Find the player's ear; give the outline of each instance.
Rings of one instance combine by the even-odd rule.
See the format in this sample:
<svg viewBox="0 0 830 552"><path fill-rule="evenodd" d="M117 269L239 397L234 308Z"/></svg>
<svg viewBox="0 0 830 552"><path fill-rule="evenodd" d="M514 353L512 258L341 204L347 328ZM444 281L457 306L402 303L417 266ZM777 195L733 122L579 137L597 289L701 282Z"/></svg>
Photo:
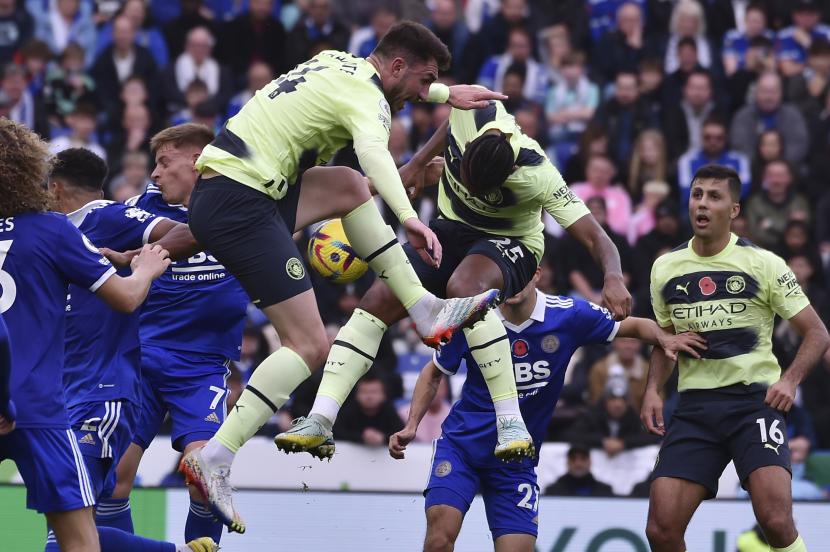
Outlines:
<svg viewBox="0 0 830 552"><path fill-rule="evenodd" d="M407 63L405 59L401 57L394 57L390 65L390 71L394 77L399 78L406 69L407 67Z"/></svg>
<svg viewBox="0 0 830 552"><path fill-rule="evenodd" d="M730 214L730 218L731 220L735 220L739 215L740 214L741 206L739 202L733 202Z"/></svg>

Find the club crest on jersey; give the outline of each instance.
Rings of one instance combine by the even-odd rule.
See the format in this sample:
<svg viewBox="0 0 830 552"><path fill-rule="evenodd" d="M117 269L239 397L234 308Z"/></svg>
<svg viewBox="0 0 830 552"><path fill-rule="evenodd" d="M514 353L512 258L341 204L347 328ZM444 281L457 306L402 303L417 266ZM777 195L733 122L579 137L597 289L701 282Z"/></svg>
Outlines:
<svg viewBox="0 0 830 552"><path fill-rule="evenodd" d="M559 338L553 334L549 334L544 337L541 342L541 347L544 352L549 353L553 353L557 351L559 347L560 343Z"/></svg>
<svg viewBox="0 0 830 552"><path fill-rule="evenodd" d="M287 261L286 266L286 271L289 276L293 279L300 280L304 277L305 273L304 267L301 261L294 256Z"/></svg>
<svg viewBox="0 0 830 552"><path fill-rule="evenodd" d="M448 460L444 460L439 463L435 468L434 472L437 477L444 477L450 474L452 470L452 464Z"/></svg>
<svg viewBox="0 0 830 552"><path fill-rule="evenodd" d="M492 205L498 206L502 203L504 198L501 190L498 189L488 193L483 197L484 201Z"/></svg>
<svg viewBox="0 0 830 552"><path fill-rule="evenodd" d="M529 346L527 342L523 339L518 339L513 342L511 346L512 354L516 358L523 358L528 355L529 351Z"/></svg>
<svg viewBox="0 0 830 552"><path fill-rule="evenodd" d="M705 276L699 280L698 285L701 292L704 296L709 296L715 293L717 286L713 279L709 276Z"/></svg>
<svg viewBox="0 0 830 552"><path fill-rule="evenodd" d="M738 294L745 290L746 285L745 281L743 277L739 275L735 275L727 279L726 284L726 290L731 294Z"/></svg>

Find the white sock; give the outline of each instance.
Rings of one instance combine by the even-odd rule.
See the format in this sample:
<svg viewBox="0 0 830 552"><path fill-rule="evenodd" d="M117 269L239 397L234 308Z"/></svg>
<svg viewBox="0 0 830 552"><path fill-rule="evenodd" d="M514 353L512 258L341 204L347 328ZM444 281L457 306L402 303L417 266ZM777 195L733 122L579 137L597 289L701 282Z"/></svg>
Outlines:
<svg viewBox="0 0 830 552"><path fill-rule="evenodd" d="M521 420L522 418L517 397L516 397L494 401L494 405L497 418L508 417L515 417Z"/></svg>
<svg viewBox="0 0 830 552"><path fill-rule="evenodd" d="M432 326L432 322L443 307L445 300L440 299L431 293L427 293L408 309L408 313L417 328L427 330Z"/></svg>
<svg viewBox="0 0 830 552"><path fill-rule="evenodd" d="M334 398L318 394L316 397L309 415L317 415L326 418L330 423L330 427L334 425L341 407Z"/></svg>
<svg viewBox="0 0 830 552"><path fill-rule="evenodd" d="M230 467L236 455L224 445L214 438L212 438L207 443L202 450L202 457L207 464L209 468L226 467Z"/></svg>

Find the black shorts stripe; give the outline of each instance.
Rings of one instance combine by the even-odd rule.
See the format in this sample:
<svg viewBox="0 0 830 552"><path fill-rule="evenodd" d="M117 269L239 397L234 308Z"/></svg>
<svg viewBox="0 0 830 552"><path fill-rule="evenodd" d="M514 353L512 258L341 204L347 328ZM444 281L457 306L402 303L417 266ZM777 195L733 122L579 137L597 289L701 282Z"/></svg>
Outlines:
<svg viewBox="0 0 830 552"><path fill-rule="evenodd" d="M271 401L261 392L251 385L249 383L246 387L246 390L248 390L256 396L268 406L274 412L278 411L278 407Z"/></svg>
<svg viewBox="0 0 830 552"><path fill-rule="evenodd" d="M503 340L508 340L508 336L505 334L504 336L497 338L483 344L469 347L470 352L477 350L483 349L488 347Z"/></svg>
<svg viewBox="0 0 830 552"><path fill-rule="evenodd" d="M395 245L399 243L396 238L389 242L369 255L364 259L366 263L369 263L377 257Z"/></svg>
<svg viewBox="0 0 830 552"><path fill-rule="evenodd" d="M349 343L344 341L338 340L333 341L333 346L335 345L343 347L351 350L359 354L364 357L373 362L375 360L372 356Z"/></svg>

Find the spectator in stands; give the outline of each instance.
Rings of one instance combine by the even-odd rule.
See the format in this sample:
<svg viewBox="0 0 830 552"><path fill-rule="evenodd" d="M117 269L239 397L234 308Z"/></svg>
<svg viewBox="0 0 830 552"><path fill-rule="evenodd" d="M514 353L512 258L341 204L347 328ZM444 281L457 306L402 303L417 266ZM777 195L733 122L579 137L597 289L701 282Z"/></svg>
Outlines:
<svg viewBox="0 0 830 552"><path fill-rule="evenodd" d="M503 54L491 57L484 63L478 76L478 83L492 90L500 92L504 90L504 80L507 69L517 64L524 69L525 73L523 93L524 97L540 104L544 103L546 90L548 81L546 72L543 66L532 58L532 37L525 29L518 27L510 30L507 51Z"/></svg>
<svg viewBox="0 0 830 552"><path fill-rule="evenodd" d="M142 194L150 182L149 173L149 157L145 152L139 151L125 153L119 164L122 171L113 178L109 185L109 197L116 201L123 202L132 197Z"/></svg>
<svg viewBox="0 0 830 552"><path fill-rule="evenodd" d="M273 16L273 0L250 0L248 11L238 16L223 27L220 34L221 38L217 55L232 71L237 82L244 82L245 76L253 63L264 63L271 67L276 74L281 74L289 68L286 63L286 33L280 21Z"/></svg>
<svg viewBox="0 0 830 552"><path fill-rule="evenodd" d="M753 242L767 249L772 249L778 246L789 220L800 220L808 222L810 218L810 209L807 200L794 189L794 176L790 166L784 159L768 163L765 169L761 186L761 190L750 197L747 203L745 212Z"/></svg>
<svg viewBox="0 0 830 552"><path fill-rule="evenodd" d="M746 199L751 188L751 174L749 161L745 155L737 151L727 150L727 128L725 122L721 119L713 117L707 119L702 126L700 139L701 147L689 150L678 160L678 187L680 196L682 212L687 212L688 208L692 178L698 169L709 164L725 165L734 169L741 178L742 188L742 199Z"/></svg>
<svg viewBox="0 0 830 552"><path fill-rule="evenodd" d="M728 77L732 75L738 70L746 68L747 55L752 39L761 36L772 42L775 38L774 32L767 28L767 20L763 5L752 3L745 7L743 31L736 28L730 29L724 36L722 52L722 60L724 71Z"/></svg>
<svg viewBox="0 0 830 552"><path fill-rule="evenodd" d="M812 42L808 51L806 66L802 71L787 80L787 90L786 97L799 109L806 120L810 122L819 120L821 112L825 106L825 100L830 90L830 43L822 40ZM817 142L827 141L827 135L811 134ZM818 133L825 129L818 125Z"/></svg>
<svg viewBox="0 0 830 552"><path fill-rule="evenodd" d="M556 152L556 157L559 163L564 163L575 151L580 137L593 117L599 102L599 88L589 80L585 73L585 57L582 52L574 51L562 60L561 79L549 88L545 105L545 110L549 131L549 139Z"/></svg>
<svg viewBox="0 0 830 552"><path fill-rule="evenodd" d="M623 386L627 391L625 398L635 411L639 412L646 385L648 370L648 360L642 355L642 344L639 340L632 338L618 338L612 341L612 351L602 359L591 366L589 374L589 402L595 405L600 403L612 383Z"/></svg>
<svg viewBox="0 0 830 552"><path fill-rule="evenodd" d="M497 14L500 8L501 0L468 0L465 2L464 13L465 21L471 33L478 33L484 24Z"/></svg>
<svg viewBox="0 0 830 552"><path fill-rule="evenodd" d="M553 496L581 496L604 497L614 496L611 486L596 479L591 472L591 465L590 450L587 446L580 444L572 444L567 453L567 473L559 478L556 482L546 488L543 494Z"/></svg>
<svg viewBox="0 0 830 552"><path fill-rule="evenodd" d="M476 75L470 75L470 69L473 64L468 47L471 38L469 30L464 22L459 16L459 12L455 0L433 0L430 12L430 17L426 24L449 49L452 56L452 64L449 72L458 82L470 82L474 80Z"/></svg>
<svg viewBox="0 0 830 552"><path fill-rule="evenodd" d="M631 200L625 189L614 181L616 174L616 169L612 160L605 155L597 154L590 158L586 167L586 182L572 185L573 192L581 199L585 201L594 197L602 197L607 207L609 227L617 234L626 235L631 215Z"/></svg>
<svg viewBox="0 0 830 552"><path fill-rule="evenodd" d="M667 181L669 176L667 154L665 142L662 134L659 130L647 129L640 133L635 144L628 171L628 191L633 202L637 202L643 197L643 188L648 181Z"/></svg>
<svg viewBox="0 0 830 552"><path fill-rule="evenodd" d="M247 70L247 85L245 89L238 93L230 99L226 113L224 118L228 119L237 113L242 107L254 94L258 90L262 88L274 79L274 72L268 65L262 62L253 62Z"/></svg>
<svg viewBox="0 0 830 552"><path fill-rule="evenodd" d="M777 56L779 63L780 70L785 77L793 77L804 69L807 58L807 53L813 42L819 40L830 41L830 27L821 23L821 13L819 5L815 0L794 0L792 10L793 25L782 30L778 34Z"/></svg>
<svg viewBox="0 0 830 552"><path fill-rule="evenodd" d="M663 128L666 134L666 139L670 162L675 163L687 150L699 150L702 146L702 125L710 116L725 117L714 101L712 81L710 74L703 70L697 70L690 74L683 88L682 98L678 103L666 102L663 114Z"/></svg>
<svg viewBox="0 0 830 552"><path fill-rule="evenodd" d="M376 372L370 370L357 384L353 398L347 401L337 419L334 430L340 440L360 443L371 446L385 446L390 436L403 428L403 424L391 401L387 400L387 393L382 380Z"/></svg>
<svg viewBox="0 0 830 552"><path fill-rule="evenodd" d="M585 172L588 160L594 155L603 155L608 156L610 150L608 133L604 127L595 121L592 121L581 136L577 153L568 159L564 167L563 177L568 183L584 181L586 179Z"/></svg>
<svg viewBox="0 0 830 552"><path fill-rule="evenodd" d="M338 50L347 50L350 32L342 22L333 16L331 6L331 0L309 0L305 13L288 35L286 52L287 60L287 66L292 67L309 59L318 51L320 46Z"/></svg>
<svg viewBox="0 0 830 552"><path fill-rule="evenodd" d="M638 67L638 75L640 91L640 95L648 105L650 110L653 115L657 116L661 113L664 95L663 90L664 77L662 62L658 59L652 58L643 60Z"/></svg>
<svg viewBox="0 0 830 552"><path fill-rule="evenodd" d="M210 30L215 36L217 31L216 25L212 19L208 17L209 13L204 7L202 0L180 0L181 10L175 19L171 20L164 26L163 30L168 49L169 59L174 60L183 52L186 38L191 30L198 27L204 27Z"/></svg>
<svg viewBox="0 0 830 552"><path fill-rule="evenodd" d="M407 163L412 157L413 152L410 148L406 126L400 118L393 118L391 126L389 141L389 150L395 162L396 166L400 167Z"/></svg>
<svg viewBox="0 0 830 552"><path fill-rule="evenodd" d="M712 66L714 59L714 49L706 36L705 20L703 10L698 0L678 0L672 12L670 27L670 36L666 47L665 68L666 74L670 74L677 70L680 64L678 56L678 43L684 38L689 38L695 41L697 48L697 57L701 66L708 69Z"/></svg>
<svg viewBox="0 0 830 552"><path fill-rule="evenodd" d="M621 72L616 77L614 94L612 98L602 103L595 113L594 122L605 127L608 134L611 155L618 167L627 167L637 135L644 129L656 127L658 122L646 102L640 97L636 73Z"/></svg>
<svg viewBox="0 0 830 552"><path fill-rule="evenodd" d="M224 109L233 92L233 79L229 70L218 62L212 55L215 44L214 37L206 27L198 27L191 30L188 34L185 46L185 51L176 58L163 73L161 78L162 96L168 113L174 113L185 105L184 95L189 84L196 79L202 80L207 86L210 100L215 106Z"/></svg>
<svg viewBox="0 0 830 552"><path fill-rule="evenodd" d="M72 112L66 118L66 122L70 130L69 134L53 138L49 143L49 149L52 154L56 154L68 148L84 148L91 151L103 159L107 159L104 149L98 142L96 135L96 121L97 113L93 105L89 104L79 103Z"/></svg>
<svg viewBox="0 0 830 552"><path fill-rule="evenodd" d="M511 30L518 28L524 28L529 35L533 35L535 29L526 0L501 0L498 12L484 23L478 36L477 44L480 51L481 59L485 59L502 54L507 49Z"/></svg>
<svg viewBox="0 0 830 552"><path fill-rule="evenodd" d="M754 156L751 162L751 178L755 188L759 188L767 164L784 158L784 145L782 136L776 129L763 131L759 137L758 142Z"/></svg>
<svg viewBox="0 0 830 552"><path fill-rule="evenodd" d="M377 45L379 41L400 18L398 10L387 4L379 4L373 11L368 26L358 29L352 33L350 40L348 51L358 57L367 58Z"/></svg>
<svg viewBox="0 0 830 552"><path fill-rule="evenodd" d="M571 54L573 50L571 43L569 28L563 24L556 24L543 30L540 34L539 38L541 45L541 58L548 74L548 78L549 82L554 83L559 82L562 77L561 73L562 63L565 57Z"/></svg>
<svg viewBox="0 0 830 552"><path fill-rule="evenodd" d="M92 4L78 0L52 0L48 2L27 2L27 6L35 21L35 37L49 44L54 55L59 56L70 42L75 42L83 48L85 53L85 66L90 66L94 60L96 37L96 30L92 15Z"/></svg>
<svg viewBox="0 0 830 552"><path fill-rule="evenodd" d="M576 240L569 235L562 239L559 255L562 259L562 265L569 285L575 295L586 299L597 304L602 302L601 292L604 280L603 274L589 252ZM620 252L623 275L626 286L631 285L631 260L632 254L625 237L615 232L608 226L607 221L609 212L606 208L606 202L600 195L586 200L586 204L596 220L604 229Z"/></svg>
<svg viewBox="0 0 830 552"><path fill-rule="evenodd" d="M97 58L112 43L114 21L122 15L132 22L135 33L135 43L150 52L157 67L161 69L167 66L169 59L167 44L161 30L149 21L146 2L142 0L127 0L120 7L112 20L101 27L98 33L95 53Z"/></svg>
<svg viewBox="0 0 830 552"><path fill-rule="evenodd" d="M18 49L31 38L34 32L34 20L27 10L15 0L0 0L0 66L5 65L13 60L13 56Z"/></svg>
<svg viewBox="0 0 830 552"><path fill-rule="evenodd" d="M503 77L501 87L501 92L509 98L503 101L506 111L515 116L519 111L526 110L533 111L537 119L541 120L544 112L542 105L537 102L532 98L526 96L527 86L526 86L528 75L528 65L521 62L513 62L506 70Z"/></svg>
<svg viewBox="0 0 830 552"><path fill-rule="evenodd" d="M645 59L652 56L660 56L659 46L651 36L646 35L644 31L643 2L625 2L616 10L616 29L610 30L602 34L594 50L597 54L592 57L594 64L594 71L603 84L613 82L620 71L631 72L636 72L641 62Z"/></svg>
<svg viewBox="0 0 830 552"><path fill-rule="evenodd" d="M806 257L810 260L812 274L806 278L812 282L817 284L823 287L823 281L821 260L818 249L812 239L810 226L806 222L799 220L791 220L787 225L781 242L774 251L781 257L786 260L797 255L802 255Z"/></svg>
<svg viewBox="0 0 830 552"><path fill-rule="evenodd" d="M783 102L783 96L781 78L775 73L766 73L759 78L755 89L754 102L740 109L734 117L730 131L730 145L747 155L753 155L759 135L764 130L777 129L783 138L786 160L794 164L800 163L806 156L809 144L809 136L804 118L795 106Z"/></svg>
<svg viewBox="0 0 830 552"><path fill-rule="evenodd" d="M142 104L131 104L124 108L121 120L121 126L112 137L107 149L107 156L111 159L120 159L121 153L142 151L148 154L149 150L149 140L151 136L151 116L148 108Z"/></svg>
<svg viewBox="0 0 830 552"><path fill-rule="evenodd" d="M680 209L672 199L665 199L655 208L655 226L653 230L639 239L636 244L635 250L637 257L635 265L638 269L636 275L637 281L644 282L649 281L651 267L655 259L662 254L675 248L688 238L689 233L684 230L679 213ZM687 214L682 216L687 219Z"/></svg>
<svg viewBox="0 0 830 552"><path fill-rule="evenodd" d="M726 90L729 97L729 111L730 117L749 102L751 102L751 91L762 74L776 71L776 63L774 54L773 41L763 36L758 36L750 39L745 58L744 66L729 76L726 82Z"/></svg>
<svg viewBox="0 0 830 552"><path fill-rule="evenodd" d="M23 124L32 129L45 139L50 138L50 132L46 108L40 98L35 96L28 90L25 70L22 66L14 64L7 64L4 69L0 86L0 94L5 95L4 101L7 105L8 112L7 117L16 122Z"/></svg>
<svg viewBox="0 0 830 552"><path fill-rule="evenodd" d="M588 23L590 31L591 41L596 44L606 35L615 31L621 27L619 13L625 5L632 5L640 10L641 14L646 8L646 0L593 0L590 5L590 13Z"/></svg>
<svg viewBox="0 0 830 552"><path fill-rule="evenodd" d="M43 94L44 102L54 123L63 124L64 117L73 111L78 102L91 103L96 100L95 91L96 83L90 75L84 71L84 53L81 47L72 42L64 51L60 57L59 64L50 68L46 78Z"/></svg>
<svg viewBox="0 0 830 552"><path fill-rule="evenodd" d="M651 232L656 227L657 212L658 206L670 195L670 187L665 181L653 180L646 182L642 188L642 199L636 207L632 216L627 236L628 242L633 248L641 237Z"/></svg>
<svg viewBox="0 0 830 552"><path fill-rule="evenodd" d="M106 111L112 111L116 104L122 86L129 77L140 76L149 86L149 90L154 90L158 74L158 69L150 51L144 47L135 43L136 30L132 20L123 15L113 20L112 44L104 49L98 57L91 71L91 76L95 79L97 93L100 104Z"/></svg>
<svg viewBox="0 0 830 552"><path fill-rule="evenodd" d="M426 443L431 443L441 436L441 426L444 420L449 413L451 404L449 380L447 377L442 377L440 381L435 395L421 423L418 427L414 440L415 442ZM409 416L410 404L407 404L398 409L399 416L405 423Z"/></svg>
<svg viewBox="0 0 830 552"><path fill-rule="evenodd" d="M201 80L197 78L192 81L188 84L184 94L185 100L185 106L179 111L171 116L168 126L174 126L194 121L196 108L201 104L209 99L209 92L206 84ZM214 125L209 125L210 129Z"/></svg>
<svg viewBox="0 0 830 552"><path fill-rule="evenodd" d="M788 265L794 274L802 289L805 294L810 300L811 304L822 319L823 320L829 320L828 315L830 312L830 298L824 287L820 286L822 281L820 274L821 265L816 256L809 251L805 250L797 253L792 253L785 257ZM793 350L794 355L797 350Z"/></svg>
<svg viewBox="0 0 830 552"><path fill-rule="evenodd" d="M696 72L705 71L698 61L697 54L697 47L695 41L690 38L684 38L677 42L679 66L673 73L667 75L663 82L663 105L669 106L678 104L682 98L685 85L690 75Z"/></svg>
<svg viewBox="0 0 830 552"><path fill-rule="evenodd" d="M805 407L814 421L818 449L830 449L830 401L826 398L830 397L830 354L826 354L821 362L807 375L800 388L802 392Z"/></svg>

